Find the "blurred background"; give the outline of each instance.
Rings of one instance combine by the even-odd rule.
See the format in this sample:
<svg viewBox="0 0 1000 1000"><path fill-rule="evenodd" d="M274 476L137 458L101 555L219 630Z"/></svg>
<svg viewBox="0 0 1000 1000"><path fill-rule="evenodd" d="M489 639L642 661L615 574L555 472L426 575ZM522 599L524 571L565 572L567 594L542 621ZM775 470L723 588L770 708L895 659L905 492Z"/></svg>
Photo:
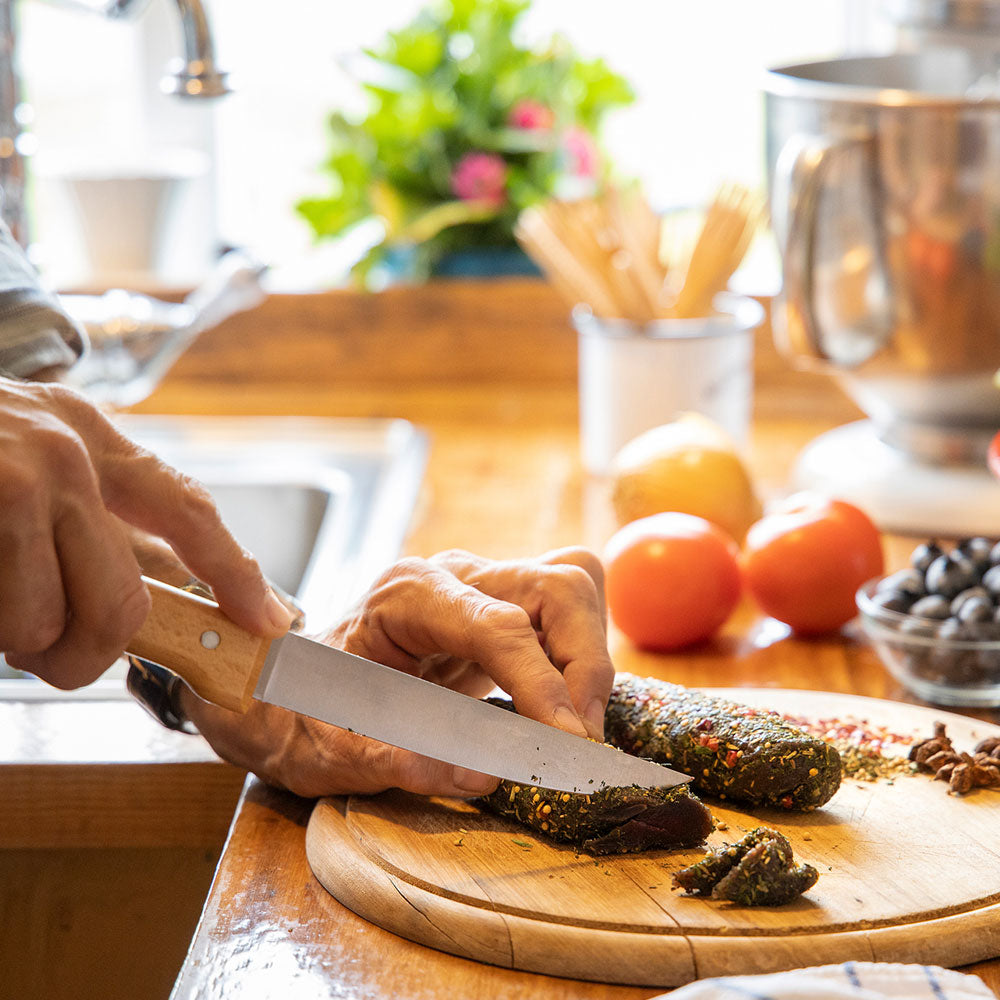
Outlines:
<svg viewBox="0 0 1000 1000"><path fill-rule="evenodd" d="M17 11L23 99L31 108L27 142L32 164L31 212L36 261L55 286L123 281L150 286L193 286L201 279L221 246L240 245L273 264L272 281L290 291L343 282L356 247L315 243L311 229L293 207L300 199L320 195L329 187L319 168L330 150L326 120L331 112L363 109L364 97L347 67L352 56L412 19L421 0L385 0L365 5L285 0L280 6L255 0L206 0L219 66L229 71L234 93L218 101L178 101L158 89L165 65L181 50L180 24L174 2L152 0L129 19L111 20L36 0L19 0ZM517 28L527 43L563 34L583 58L602 58L634 88L635 102L608 115L601 130L604 148L618 173L640 179L657 209L704 204L722 180L736 180L755 190L764 188L762 71L776 65L893 48L897 38L880 0L772 0L751 6L738 0L705 0L697 4L618 0L610 17L607 4L570 0L535 0ZM122 273L110 257L96 275L81 228L65 224L80 207L67 199L74 179L101 177L117 181L153 175L160 179L162 197L172 200L150 275ZM764 263L750 277L754 292L770 293L778 270ZM89 193L97 218L108 210L99 193ZM142 225L143 200L136 194L134 225ZM122 212L126 187L118 182L114 201Z"/></svg>

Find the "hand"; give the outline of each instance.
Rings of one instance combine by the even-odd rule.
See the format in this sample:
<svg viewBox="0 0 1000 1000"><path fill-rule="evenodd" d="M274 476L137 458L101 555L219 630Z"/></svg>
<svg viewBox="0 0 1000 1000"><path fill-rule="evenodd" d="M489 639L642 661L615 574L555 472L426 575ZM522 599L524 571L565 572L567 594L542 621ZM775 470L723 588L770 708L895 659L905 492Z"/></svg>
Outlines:
<svg viewBox="0 0 1000 1000"><path fill-rule="evenodd" d="M496 562L456 550L427 559L405 559L393 566L375 584L353 612L323 638L328 643L476 697L485 696L496 684L509 693L522 714L579 734L602 738L604 712L615 674L607 650L602 568L596 556L582 549L562 549L532 560ZM184 711L220 754L271 783L308 797L352 792L374 793L394 786L417 793L463 796L483 794L496 787L497 779L444 764L256 701L243 717L203 701L186 688L181 692Z"/></svg>
<svg viewBox="0 0 1000 1000"><path fill-rule="evenodd" d="M190 572L209 584L227 615L245 627L264 636L280 635L293 617L271 592L255 560L231 537L206 490L121 435L97 409L67 387L0 379L0 607L0 647L11 665L31 672L59 688L73 688L92 682L115 661L148 614L149 600L130 541L129 525L165 539Z"/></svg>

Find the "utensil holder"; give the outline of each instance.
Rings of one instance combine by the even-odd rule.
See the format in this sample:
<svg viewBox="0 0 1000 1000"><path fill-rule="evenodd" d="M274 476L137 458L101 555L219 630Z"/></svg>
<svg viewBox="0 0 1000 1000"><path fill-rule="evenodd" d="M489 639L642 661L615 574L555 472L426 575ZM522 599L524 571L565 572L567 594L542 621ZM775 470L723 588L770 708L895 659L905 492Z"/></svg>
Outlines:
<svg viewBox="0 0 1000 1000"><path fill-rule="evenodd" d="M572 312L579 343L579 411L582 460L586 471L596 475L606 474L616 453L628 441L643 431L667 422L686 410L697 412L721 425L739 445L747 440L752 402L754 332L763 320L763 308L753 299L727 295L716 298L717 313L703 318L658 320L640 327L626 320L601 318L582 305Z"/></svg>

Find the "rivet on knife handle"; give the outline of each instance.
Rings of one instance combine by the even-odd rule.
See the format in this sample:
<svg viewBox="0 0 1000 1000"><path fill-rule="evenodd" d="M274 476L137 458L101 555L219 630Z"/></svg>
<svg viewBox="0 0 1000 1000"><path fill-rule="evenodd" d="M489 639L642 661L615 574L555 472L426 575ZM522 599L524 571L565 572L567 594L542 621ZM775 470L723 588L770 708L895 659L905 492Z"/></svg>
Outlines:
<svg viewBox="0 0 1000 1000"><path fill-rule="evenodd" d="M180 675L199 696L223 707L242 712L249 706L270 642L246 631L228 619L214 602L144 577L152 599L152 608L143 626L128 644L128 652L161 665Z"/></svg>

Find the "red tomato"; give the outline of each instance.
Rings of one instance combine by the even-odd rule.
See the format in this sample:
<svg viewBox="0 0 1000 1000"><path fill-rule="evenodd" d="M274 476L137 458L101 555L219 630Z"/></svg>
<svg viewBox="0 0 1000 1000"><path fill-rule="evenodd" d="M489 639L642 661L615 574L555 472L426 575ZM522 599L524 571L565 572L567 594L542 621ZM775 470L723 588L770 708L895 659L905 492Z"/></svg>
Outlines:
<svg viewBox="0 0 1000 1000"><path fill-rule="evenodd" d="M820 634L836 630L856 615L855 594L864 582L883 573L882 539L877 528L865 513L848 502L800 492L776 506L750 528L745 541L742 563L745 584L763 611L803 634Z"/></svg>
<svg viewBox="0 0 1000 1000"><path fill-rule="evenodd" d="M990 471L1000 479L1000 433L997 433L991 440L988 447L987 456L987 465Z"/></svg>
<svg viewBox="0 0 1000 1000"><path fill-rule="evenodd" d="M604 553L607 601L612 620L640 648L662 651L673 650L707 639L726 621L740 598L741 584L737 545L727 533L701 517L668 511L629 522L610 539Z"/></svg>

